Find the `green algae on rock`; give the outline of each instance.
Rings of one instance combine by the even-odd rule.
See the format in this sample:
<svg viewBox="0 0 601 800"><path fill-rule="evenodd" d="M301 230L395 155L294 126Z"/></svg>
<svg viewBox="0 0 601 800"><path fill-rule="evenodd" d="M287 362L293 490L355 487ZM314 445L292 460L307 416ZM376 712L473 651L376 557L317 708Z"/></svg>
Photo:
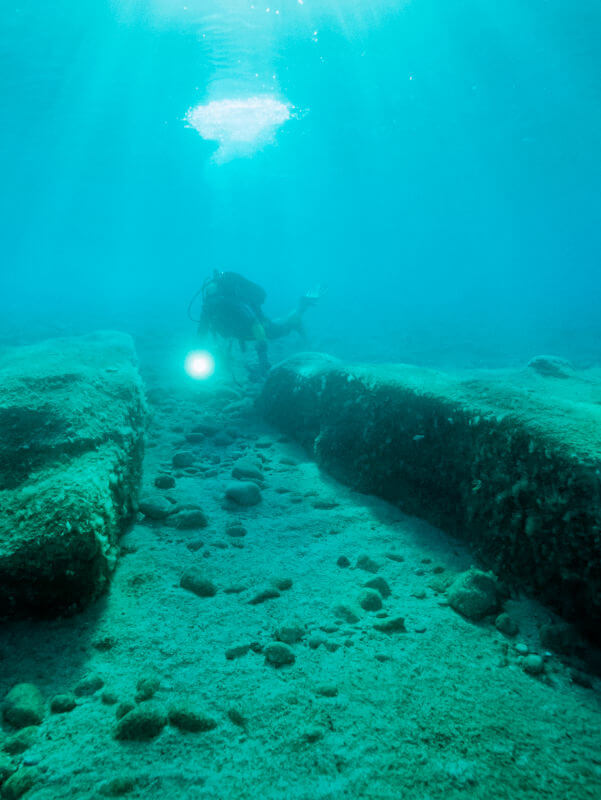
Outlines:
<svg viewBox="0 0 601 800"><path fill-rule="evenodd" d="M347 365L326 355L307 353L290 358L271 370L258 403L266 419L309 449L323 468L355 489L383 498L467 541L490 569L517 580L594 638L599 638L601 615L601 381L597 374L569 372L559 380L534 369L479 371L449 374L408 365Z"/></svg>
<svg viewBox="0 0 601 800"><path fill-rule="evenodd" d="M117 539L136 510L136 498L142 468L145 402L131 337L120 333L104 332L84 337L52 340L25 347L10 348L0 354L0 489L4 495L0 515L0 614L19 616L26 614L54 615L75 610L99 596L107 586L117 558Z"/></svg>

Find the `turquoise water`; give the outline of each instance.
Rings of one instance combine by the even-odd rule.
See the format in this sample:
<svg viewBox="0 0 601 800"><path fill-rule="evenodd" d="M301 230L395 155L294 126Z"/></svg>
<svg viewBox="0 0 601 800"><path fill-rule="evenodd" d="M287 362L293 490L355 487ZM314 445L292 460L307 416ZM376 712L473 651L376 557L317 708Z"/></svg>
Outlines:
<svg viewBox="0 0 601 800"><path fill-rule="evenodd" d="M327 283L328 293L312 322L326 342L328 332L373 356L404 357L404 335L431 352L450 346L512 360L551 346L556 354L595 359L599 352L599 254L601 246L601 100L601 6L588 0L517 3L362 0L285 0L269 3L156 0L37 3L21 0L2 7L2 234L4 253L0 289L5 318L48 320L61 328L116 324L134 329L147 324L184 329L186 301L215 266L240 271L266 286L272 313L283 308L314 282ZM285 105L291 117L257 142L222 150L184 122L187 112L200 104L264 97Z"/></svg>

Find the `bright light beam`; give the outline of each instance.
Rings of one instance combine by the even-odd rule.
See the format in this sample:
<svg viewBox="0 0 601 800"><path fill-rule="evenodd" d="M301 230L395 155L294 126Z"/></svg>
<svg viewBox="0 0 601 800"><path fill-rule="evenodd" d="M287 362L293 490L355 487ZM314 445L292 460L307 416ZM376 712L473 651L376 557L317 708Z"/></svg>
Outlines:
<svg viewBox="0 0 601 800"><path fill-rule="evenodd" d="M191 351L187 356L185 360L184 367L189 376L197 380L204 380L212 376L215 370L215 362L213 356L207 351Z"/></svg>

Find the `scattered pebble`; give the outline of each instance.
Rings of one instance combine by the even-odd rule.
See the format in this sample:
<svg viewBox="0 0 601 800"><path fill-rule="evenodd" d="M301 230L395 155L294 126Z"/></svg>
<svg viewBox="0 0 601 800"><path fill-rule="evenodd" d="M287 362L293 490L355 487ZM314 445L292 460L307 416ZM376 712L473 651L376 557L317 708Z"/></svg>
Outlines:
<svg viewBox="0 0 601 800"><path fill-rule="evenodd" d="M135 707L124 715L119 721L115 730L115 738L119 740L125 740L146 741L158 736L166 724L167 718L163 710L149 703L145 703Z"/></svg>
<svg viewBox="0 0 601 800"><path fill-rule="evenodd" d="M76 699L74 695L70 693L60 694L53 697L50 702L50 710L54 713L66 713L74 709L76 705Z"/></svg>
<svg viewBox="0 0 601 800"><path fill-rule="evenodd" d="M357 560L356 565L358 568L368 572L375 573L379 571L380 565L373 559L367 554L362 554Z"/></svg>
<svg viewBox="0 0 601 800"><path fill-rule="evenodd" d="M215 586L210 580L206 578L198 567L190 567L183 575L180 581L180 586L185 589L192 592L200 597L206 598L215 596L217 590Z"/></svg>
<svg viewBox="0 0 601 800"><path fill-rule="evenodd" d="M469 620L478 620L498 610L499 601L497 583L495 577L491 574L473 568L457 576L448 590L447 597L450 606Z"/></svg>
<svg viewBox="0 0 601 800"><path fill-rule="evenodd" d="M305 635L305 629L299 624L290 623L292 624L283 625L278 628L275 633L276 639L289 645L294 644L302 640Z"/></svg>
<svg viewBox="0 0 601 800"><path fill-rule="evenodd" d="M177 528L181 530L192 530L206 527L208 523L207 517L201 509L191 509L189 510L182 510L171 516L169 522Z"/></svg>
<svg viewBox="0 0 601 800"><path fill-rule="evenodd" d="M261 493L258 486L255 483L247 481L236 481L228 484L225 491L226 498L238 505L243 506L253 506L258 504L261 500Z"/></svg>
<svg viewBox="0 0 601 800"><path fill-rule="evenodd" d="M171 475L165 474L161 474L156 477L154 481L154 486L160 489L167 489L174 488L176 484L174 477Z"/></svg>
<svg viewBox="0 0 601 800"><path fill-rule="evenodd" d="M502 633L510 637L517 635L519 629L517 624L507 613L503 612L495 619L495 627Z"/></svg>
<svg viewBox="0 0 601 800"><path fill-rule="evenodd" d="M519 643L515 645L515 649L518 654L524 656L528 654L529 650L528 646L524 643Z"/></svg>
<svg viewBox="0 0 601 800"><path fill-rule="evenodd" d="M389 633L393 633L406 632L405 622L403 617L397 616L386 619L381 622L375 622L373 627L380 632Z"/></svg>
<svg viewBox="0 0 601 800"><path fill-rule="evenodd" d="M390 587L386 580L382 576L377 576L366 581L363 585L367 588L373 589L379 592L382 598L388 598L391 593Z"/></svg>
<svg viewBox="0 0 601 800"><path fill-rule="evenodd" d="M525 657L522 666L523 670L530 675L539 675L543 673L544 669L544 660L540 655L530 654Z"/></svg>
<svg viewBox="0 0 601 800"><path fill-rule="evenodd" d="M139 510L146 518L154 520L162 520L168 517L172 512L174 508L173 504L163 495L156 494L154 495L147 495L141 498L139 502Z"/></svg>
<svg viewBox="0 0 601 800"><path fill-rule="evenodd" d="M343 555L338 558L337 562L336 562L338 566L342 568L346 568L350 566L351 562L350 561L347 557Z"/></svg>
<svg viewBox="0 0 601 800"><path fill-rule="evenodd" d="M257 605L262 603L270 599L274 599L280 597L280 592L276 588L272 587L264 587L254 594L254 595L248 602L252 605Z"/></svg>
<svg viewBox="0 0 601 800"><path fill-rule="evenodd" d="M316 693L321 696L330 698L334 697L338 695L338 688L334 685L328 684L319 685L316 689Z"/></svg>
<svg viewBox="0 0 601 800"><path fill-rule="evenodd" d="M367 611L379 611L382 607L382 599L380 593L373 589L364 589L360 594L358 600L360 607Z"/></svg>
<svg viewBox="0 0 601 800"><path fill-rule="evenodd" d="M242 657L247 654L250 649L250 644L245 643L232 646L225 651L225 655L227 660L233 660Z"/></svg>
<svg viewBox="0 0 601 800"><path fill-rule="evenodd" d="M193 452L189 451L181 451L176 453L175 453L172 459L172 463L174 468L180 468L190 467L194 465L196 458Z"/></svg>
<svg viewBox="0 0 601 800"><path fill-rule="evenodd" d="M2 786L2 797L6 800L17 800L21 797L33 787L39 778L39 771L34 767L21 767L9 777Z"/></svg>
<svg viewBox="0 0 601 800"><path fill-rule="evenodd" d="M333 608L333 612L336 617L343 619L350 624L354 624L358 622L360 618L358 613L348 604L344 603L339 603Z"/></svg>
<svg viewBox="0 0 601 800"><path fill-rule="evenodd" d="M160 687L160 681L158 677L153 675L141 677L137 682L135 700L138 703L151 699Z"/></svg>
<svg viewBox="0 0 601 800"><path fill-rule="evenodd" d="M189 732L206 732L214 729L217 725L216 721L203 712L196 711L182 705L171 707L168 713L168 719L170 724L182 731Z"/></svg>
<svg viewBox="0 0 601 800"><path fill-rule="evenodd" d="M292 579L285 577L279 577L272 580L273 585L280 591L287 591L292 587L293 583Z"/></svg>
<svg viewBox="0 0 601 800"><path fill-rule="evenodd" d="M238 523L234 523L227 526L225 531L227 535L233 538L240 538L245 537L247 533L247 529L242 525Z"/></svg>
<svg viewBox="0 0 601 800"><path fill-rule="evenodd" d="M266 662L276 667L280 667L286 665L292 665L295 661L295 655L288 645L278 642L273 642L266 647L264 653Z"/></svg>
<svg viewBox="0 0 601 800"><path fill-rule="evenodd" d="M38 735L38 730L37 726L29 726L19 730L18 732L6 738L2 743L2 750L11 755L15 755L23 753L33 745Z"/></svg>
<svg viewBox="0 0 601 800"><path fill-rule="evenodd" d="M21 728L41 724L44 717L44 702L41 692L35 685L28 683L19 683L9 691L4 700L2 712L5 723L14 728Z"/></svg>
<svg viewBox="0 0 601 800"><path fill-rule="evenodd" d="M86 675L79 681L75 685L75 689L73 690L78 697L85 697L93 694L104 686L104 681L100 676L95 673L91 673L90 675Z"/></svg>

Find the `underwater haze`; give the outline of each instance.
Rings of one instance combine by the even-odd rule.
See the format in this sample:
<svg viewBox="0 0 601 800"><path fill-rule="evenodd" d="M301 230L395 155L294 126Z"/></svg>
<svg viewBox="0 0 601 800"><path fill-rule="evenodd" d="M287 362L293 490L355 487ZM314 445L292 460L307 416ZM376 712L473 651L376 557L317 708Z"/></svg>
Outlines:
<svg viewBox="0 0 601 800"><path fill-rule="evenodd" d="M595 361L600 341L601 157L601 8L592 0L489 3L484 0L283 0L264 2L196 0L105 0L95 3L14 1L3 5L1 53L2 265L0 288L3 318L26 332L45 324L60 331L106 327L167 332L187 329L186 305L213 268L239 271L267 288L269 312L284 310L312 284L325 284L329 291L309 326L326 348L346 356L399 360L461 360L479 364L520 361L541 351Z"/></svg>

